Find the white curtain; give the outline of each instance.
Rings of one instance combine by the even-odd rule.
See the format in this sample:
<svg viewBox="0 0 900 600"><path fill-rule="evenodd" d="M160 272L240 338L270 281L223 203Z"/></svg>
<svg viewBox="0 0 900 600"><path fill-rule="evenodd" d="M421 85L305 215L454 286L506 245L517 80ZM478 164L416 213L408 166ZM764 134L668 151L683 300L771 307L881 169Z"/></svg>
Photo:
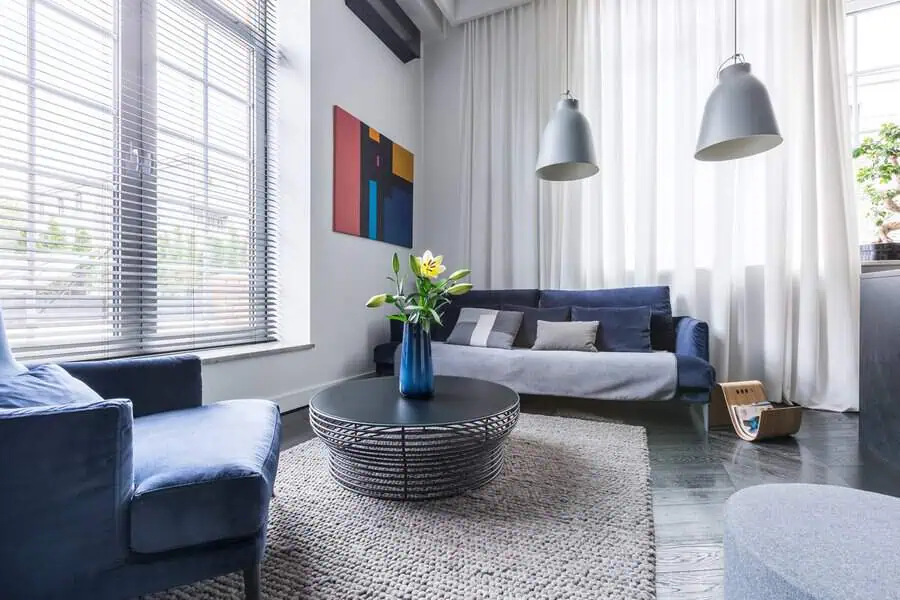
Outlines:
<svg viewBox="0 0 900 600"><path fill-rule="evenodd" d="M592 124L601 172L589 180L565 184L540 182L533 175L540 133L566 83L565 54L566 3L560 0L537 0L531 4L466 24L462 79L461 234L476 284L486 287L598 288L662 283L671 286L675 312L709 321L713 358L720 380L762 379L772 397L828 410L858 409L858 279L857 222L851 168L841 0L753 0L739 4L739 48L771 93L785 143L767 154L728 163L699 163L692 158L704 102L714 85L717 66L733 52L733 18L731 0L571 0L569 86Z"/></svg>

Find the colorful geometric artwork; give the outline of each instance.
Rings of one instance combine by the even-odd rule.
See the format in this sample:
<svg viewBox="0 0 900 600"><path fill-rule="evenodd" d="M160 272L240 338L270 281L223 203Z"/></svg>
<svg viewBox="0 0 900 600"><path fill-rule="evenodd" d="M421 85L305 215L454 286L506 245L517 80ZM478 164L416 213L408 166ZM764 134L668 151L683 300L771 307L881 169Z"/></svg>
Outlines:
<svg viewBox="0 0 900 600"><path fill-rule="evenodd" d="M337 106L334 106L334 170L333 231L382 241L408 248L412 248L414 159L413 154Z"/></svg>

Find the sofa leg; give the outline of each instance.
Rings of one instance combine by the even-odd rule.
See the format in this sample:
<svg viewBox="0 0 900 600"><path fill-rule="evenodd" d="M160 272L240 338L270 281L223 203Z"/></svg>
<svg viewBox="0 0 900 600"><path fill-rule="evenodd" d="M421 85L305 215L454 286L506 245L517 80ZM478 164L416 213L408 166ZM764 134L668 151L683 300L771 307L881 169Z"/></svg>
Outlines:
<svg viewBox="0 0 900 600"><path fill-rule="evenodd" d="M260 563L255 563L250 567L243 570L244 590L244 596L245 600L261 600L260 569Z"/></svg>
<svg viewBox="0 0 900 600"><path fill-rule="evenodd" d="M703 433L708 433L710 429L709 410L709 404L704 404L700 405L692 404L689 408L691 419L695 427Z"/></svg>

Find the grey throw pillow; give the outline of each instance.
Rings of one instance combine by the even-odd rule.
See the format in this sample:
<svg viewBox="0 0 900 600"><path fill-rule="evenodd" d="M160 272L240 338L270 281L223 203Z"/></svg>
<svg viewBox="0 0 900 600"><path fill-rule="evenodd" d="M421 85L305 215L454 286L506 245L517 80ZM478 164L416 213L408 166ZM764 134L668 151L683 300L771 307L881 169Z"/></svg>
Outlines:
<svg viewBox="0 0 900 600"><path fill-rule="evenodd" d="M596 338L599 322L595 321L565 322L553 322L538 320L537 325L537 335L532 350L566 350L571 351L594 352L598 351L594 343Z"/></svg>
<svg viewBox="0 0 900 600"><path fill-rule="evenodd" d="M477 308L465 307L461 310L455 326L445 342L449 344L510 349L515 339L522 322L523 313L519 312Z"/></svg>

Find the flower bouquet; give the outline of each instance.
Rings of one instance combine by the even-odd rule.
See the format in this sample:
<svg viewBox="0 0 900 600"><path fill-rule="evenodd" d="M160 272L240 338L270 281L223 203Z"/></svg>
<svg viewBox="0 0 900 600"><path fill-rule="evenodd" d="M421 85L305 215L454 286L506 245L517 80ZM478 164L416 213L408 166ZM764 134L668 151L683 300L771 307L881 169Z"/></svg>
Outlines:
<svg viewBox="0 0 900 600"><path fill-rule="evenodd" d="M429 250L421 256L410 255L409 264L414 290L406 291L407 275L400 275L400 261L398 255L394 254L392 260L393 275L387 278L394 284L396 292L379 294L371 298L365 305L370 308L380 307L387 304L395 306L397 312L388 316L388 319L404 322L404 326L399 373L400 393L407 397L424 398L432 396L434 391L434 380L431 356L431 327L434 322L442 326L442 309L451 302L449 297L465 294L473 288L472 284L459 281L470 274L470 269L461 269L442 279L440 275L446 271L442 256L434 256Z"/></svg>

